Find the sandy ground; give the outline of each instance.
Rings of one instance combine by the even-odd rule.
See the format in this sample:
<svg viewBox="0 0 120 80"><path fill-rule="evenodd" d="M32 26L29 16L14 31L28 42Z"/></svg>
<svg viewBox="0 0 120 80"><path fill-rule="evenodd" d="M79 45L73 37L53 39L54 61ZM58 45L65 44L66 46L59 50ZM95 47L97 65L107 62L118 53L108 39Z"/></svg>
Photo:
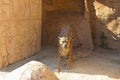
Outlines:
<svg viewBox="0 0 120 80"><path fill-rule="evenodd" d="M42 49L40 53L23 60L20 61L8 66L9 67L7 67L0 69L0 80L4 79L10 72L26 63L33 60L39 61L45 64L51 68L53 70L60 80L120 80L120 52L118 51L109 50L98 48L94 51L86 50L83 49L75 50L74 55L74 61L73 66L71 70L66 70L63 65L63 67L62 71L58 74L56 69L57 61L57 55L58 53L57 48L56 48L52 46L47 46Z"/></svg>

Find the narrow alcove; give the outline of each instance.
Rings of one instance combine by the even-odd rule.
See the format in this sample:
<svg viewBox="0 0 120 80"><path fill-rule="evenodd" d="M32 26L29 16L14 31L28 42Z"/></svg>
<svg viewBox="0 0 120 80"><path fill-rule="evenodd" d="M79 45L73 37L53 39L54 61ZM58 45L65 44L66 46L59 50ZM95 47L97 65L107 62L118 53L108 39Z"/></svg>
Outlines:
<svg viewBox="0 0 120 80"><path fill-rule="evenodd" d="M73 45L76 46L77 46L77 44L81 43L83 48L89 49L93 49L94 47L92 37L91 31L91 27L89 22L85 16L86 15L85 12L86 12L85 9L85 1L83 0L76 0L72 1L72 0L67 1L63 0L55 1L57 0L46 1L48 0L43 0L43 14L42 31L42 45L52 45L57 46L58 44L58 36L61 28L65 26L69 26L73 28L74 30L74 40Z"/></svg>

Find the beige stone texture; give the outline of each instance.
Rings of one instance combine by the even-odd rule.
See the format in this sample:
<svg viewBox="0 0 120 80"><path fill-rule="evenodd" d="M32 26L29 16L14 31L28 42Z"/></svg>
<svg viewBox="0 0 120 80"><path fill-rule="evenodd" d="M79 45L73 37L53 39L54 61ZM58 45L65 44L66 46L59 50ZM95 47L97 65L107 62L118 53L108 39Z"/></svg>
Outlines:
<svg viewBox="0 0 120 80"><path fill-rule="evenodd" d="M41 63L37 61L31 61L29 62L24 65L20 67L15 70L14 70L3 80L58 80L58 79L54 73L53 74L52 70L42 63Z"/></svg>
<svg viewBox="0 0 120 80"><path fill-rule="evenodd" d="M0 68L9 64L13 63L17 61L25 58L31 55L40 51L41 47L41 26L42 8L42 4L41 0L0 0Z"/></svg>

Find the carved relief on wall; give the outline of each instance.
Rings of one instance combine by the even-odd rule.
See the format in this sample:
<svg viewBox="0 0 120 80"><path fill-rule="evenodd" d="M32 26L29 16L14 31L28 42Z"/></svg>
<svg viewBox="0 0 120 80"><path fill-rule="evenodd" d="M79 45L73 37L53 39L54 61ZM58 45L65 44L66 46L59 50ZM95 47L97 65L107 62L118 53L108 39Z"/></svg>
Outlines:
<svg viewBox="0 0 120 80"><path fill-rule="evenodd" d="M11 13L12 7L11 6L11 2L8 1L10 0L0 0L0 19L3 18L3 19L6 18L10 17L12 14ZM4 2L7 1L9 2Z"/></svg>
<svg viewBox="0 0 120 80"><path fill-rule="evenodd" d="M14 0L13 4L14 6L14 12L16 16L21 16L25 17L36 16L40 15L39 13L40 11L40 6L41 8L40 4L41 6L40 1L41 0L15 0L17 1Z"/></svg>
<svg viewBox="0 0 120 80"><path fill-rule="evenodd" d="M41 11L42 13L41 4L41 0L0 0L0 68L7 65L24 58L29 56L40 51L41 45L40 47L41 27L41 16L42 18Z"/></svg>
<svg viewBox="0 0 120 80"><path fill-rule="evenodd" d="M0 0L0 18L6 19L4 18L18 17L16 18L20 17L18 18L25 17L35 17L38 18L36 17L40 15L40 13L41 5L40 7L41 3L41 0Z"/></svg>
<svg viewBox="0 0 120 80"><path fill-rule="evenodd" d="M2 59L2 62L0 62L0 65L3 65L4 62L4 65L8 65L8 63L13 63L15 61L20 60L20 59L28 56L34 53L39 51L40 49L40 24L39 20L32 21L31 19L31 21L25 20L17 22L8 21L10 22L0 22L0 57L1 57L0 59Z"/></svg>

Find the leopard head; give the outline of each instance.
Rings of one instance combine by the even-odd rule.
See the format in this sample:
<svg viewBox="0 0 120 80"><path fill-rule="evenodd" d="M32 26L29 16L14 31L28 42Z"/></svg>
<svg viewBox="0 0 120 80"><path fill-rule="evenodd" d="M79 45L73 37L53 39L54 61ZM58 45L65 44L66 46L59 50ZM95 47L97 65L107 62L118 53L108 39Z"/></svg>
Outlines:
<svg viewBox="0 0 120 80"><path fill-rule="evenodd" d="M68 43L69 41L68 37L58 37L59 41L59 43L60 47L64 48L64 49L68 47Z"/></svg>

